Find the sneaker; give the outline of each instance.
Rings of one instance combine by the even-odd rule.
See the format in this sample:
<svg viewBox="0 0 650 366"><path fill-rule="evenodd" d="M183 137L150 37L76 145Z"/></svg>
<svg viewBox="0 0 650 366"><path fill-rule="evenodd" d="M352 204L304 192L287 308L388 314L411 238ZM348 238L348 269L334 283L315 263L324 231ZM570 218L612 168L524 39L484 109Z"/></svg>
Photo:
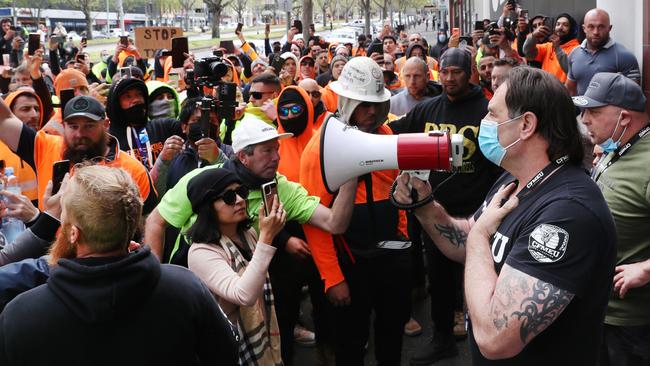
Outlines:
<svg viewBox="0 0 650 366"><path fill-rule="evenodd" d="M467 331L465 327L465 316L463 312L455 312L455 325L453 329L453 333L456 340L461 340L466 338L467 336Z"/></svg>
<svg viewBox="0 0 650 366"><path fill-rule="evenodd" d="M315 333L297 324L294 328L294 341L298 344L302 346L312 347L316 344L315 337Z"/></svg>
<svg viewBox="0 0 650 366"><path fill-rule="evenodd" d="M405 324L404 329L404 335L412 337L417 336L421 334L422 332L422 328L418 322L414 319L410 318L408 322Z"/></svg>
<svg viewBox="0 0 650 366"><path fill-rule="evenodd" d="M410 360L410 366L428 366L433 363L443 359L454 357L458 355L458 350L454 339L452 335L444 335L436 332L432 340L418 351L414 355Z"/></svg>

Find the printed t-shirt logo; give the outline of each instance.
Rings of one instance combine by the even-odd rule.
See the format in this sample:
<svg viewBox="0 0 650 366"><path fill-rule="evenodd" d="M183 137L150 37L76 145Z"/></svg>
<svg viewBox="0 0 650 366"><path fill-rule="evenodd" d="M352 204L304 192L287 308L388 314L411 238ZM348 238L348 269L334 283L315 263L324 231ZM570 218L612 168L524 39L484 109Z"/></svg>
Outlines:
<svg viewBox="0 0 650 366"><path fill-rule="evenodd" d="M552 263L561 259L566 251L569 238L569 234L562 228L548 224L539 224L530 235L528 248L529 252L534 259L541 263Z"/></svg>

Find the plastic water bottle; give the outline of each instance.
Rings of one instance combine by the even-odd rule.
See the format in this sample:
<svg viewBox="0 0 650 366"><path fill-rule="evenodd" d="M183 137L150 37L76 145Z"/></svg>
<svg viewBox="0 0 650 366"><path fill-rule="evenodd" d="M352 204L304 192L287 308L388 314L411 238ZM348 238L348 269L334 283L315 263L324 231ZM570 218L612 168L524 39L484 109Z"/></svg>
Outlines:
<svg viewBox="0 0 650 366"><path fill-rule="evenodd" d="M25 230L25 225L21 220L9 217L5 217L2 221L2 227L1 231L4 236L5 241L5 245L12 243L17 236ZM14 171L12 167L6 167L5 169L6 183L5 190L14 194L19 195L21 194L21 189L18 182L18 178L14 175ZM4 198L6 203L8 201Z"/></svg>

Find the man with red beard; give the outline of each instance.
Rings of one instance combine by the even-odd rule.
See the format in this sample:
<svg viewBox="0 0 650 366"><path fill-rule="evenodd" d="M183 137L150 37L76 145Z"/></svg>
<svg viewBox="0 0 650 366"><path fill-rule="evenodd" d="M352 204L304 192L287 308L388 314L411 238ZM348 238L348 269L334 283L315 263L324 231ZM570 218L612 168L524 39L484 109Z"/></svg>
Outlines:
<svg viewBox="0 0 650 366"><path fill-rule="evenodd" d="M38 197L43 197L48 181L52 180L54 162L62 160L69 160L71 167L78 163L88 160L92 160L106 165L120 167L127 171L138 185L141 198L144 203L143 213L147 214L155 207L156 201L155 191L147 171L141 163L120 150L116 139L108 134L109 123L104 108L99 101L91 97L85 96L78 96L69 101L63 113L63 122L64 132L63 136L48 135L42 130L37 132L23 123L15 116L4 102L0 102L0 140L5 144L36 171L38 183ZM40 202L39 208L43 208Z"/></svg>
<svg viewBox="0 0 650 366"><path fill-rule="evenodd" d="M129 251L130 240L138 229L142 214L142 203L137 185L123 169L96 165L78 167L62 193L61 231L52 249L49 262L51 269L47 283L21 294L6 306L0 317L0 365L36 364L41 365L110 363L115 364L208 364L235 365L238 359L236 334L207 288L199 279L185 268L160 264L147 246ZM117 335L126 335L138 340L139 347L124 347L124 338ZM74 349L67 346L74 336ZM162 349L151 350L163 343L167 345Z"/></svg>

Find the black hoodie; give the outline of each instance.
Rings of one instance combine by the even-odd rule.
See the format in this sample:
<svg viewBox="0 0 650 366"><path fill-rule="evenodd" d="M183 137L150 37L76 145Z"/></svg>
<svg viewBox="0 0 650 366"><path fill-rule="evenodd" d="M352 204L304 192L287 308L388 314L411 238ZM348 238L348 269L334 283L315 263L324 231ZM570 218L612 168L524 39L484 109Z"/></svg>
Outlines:
<svg viewBox="0 0 650 366"><path fill-rule="evenodd" d="M157 157L161 151L165 140L172 135L181 135L182 131L180 127L180 123L174 118L160 118L148 122L147 112L149 101L148 91L144 82L138 79L130 78L128 79L121 79L112 85L108 95L106 111L110 122L109 133L117 138L119 144L120 150L128 152L143 164L147 169L151 169ZM144 118L139 121L135 121L120 107L119 100L119 95L131 88L136 88L140 90L144 98ZM145 131L150 144L152 161L149 163L149 155L146 143L141 143L140 136ZM131 137L131 143L129 143L128 135L130 131Z"/></svg>
<svg viewBox="0 0 650 366"><path fill-rule="evenodd" d="M229 322L204 284L188 270L179 266L161 265L146 246L126 256L61 260L52 270L48 283L22 294L8 304L0 318L0 364L5 365L157 365L236 365L238 357L236 336Z"/></svg>
<svg viewBox="0 0 650 366"><path fill-rule="evenodd" d="M426 132L434 130L448 130L452 133L460 133L465 137L463 163L462 171L438 188L435 194L436 198L447 210L453 216L467 216L473 213L482 203L488 191L501 173L501 169L486 159L479 149L478 138L480 122L486 115L488 102L479 86L471 85L471 89L468 94L452 102L445 93L416 105L406 116L389 124L394 133L413 133ZM449 177L449 173L431 172L429 181L434 188L444 180Z"/></svg>

